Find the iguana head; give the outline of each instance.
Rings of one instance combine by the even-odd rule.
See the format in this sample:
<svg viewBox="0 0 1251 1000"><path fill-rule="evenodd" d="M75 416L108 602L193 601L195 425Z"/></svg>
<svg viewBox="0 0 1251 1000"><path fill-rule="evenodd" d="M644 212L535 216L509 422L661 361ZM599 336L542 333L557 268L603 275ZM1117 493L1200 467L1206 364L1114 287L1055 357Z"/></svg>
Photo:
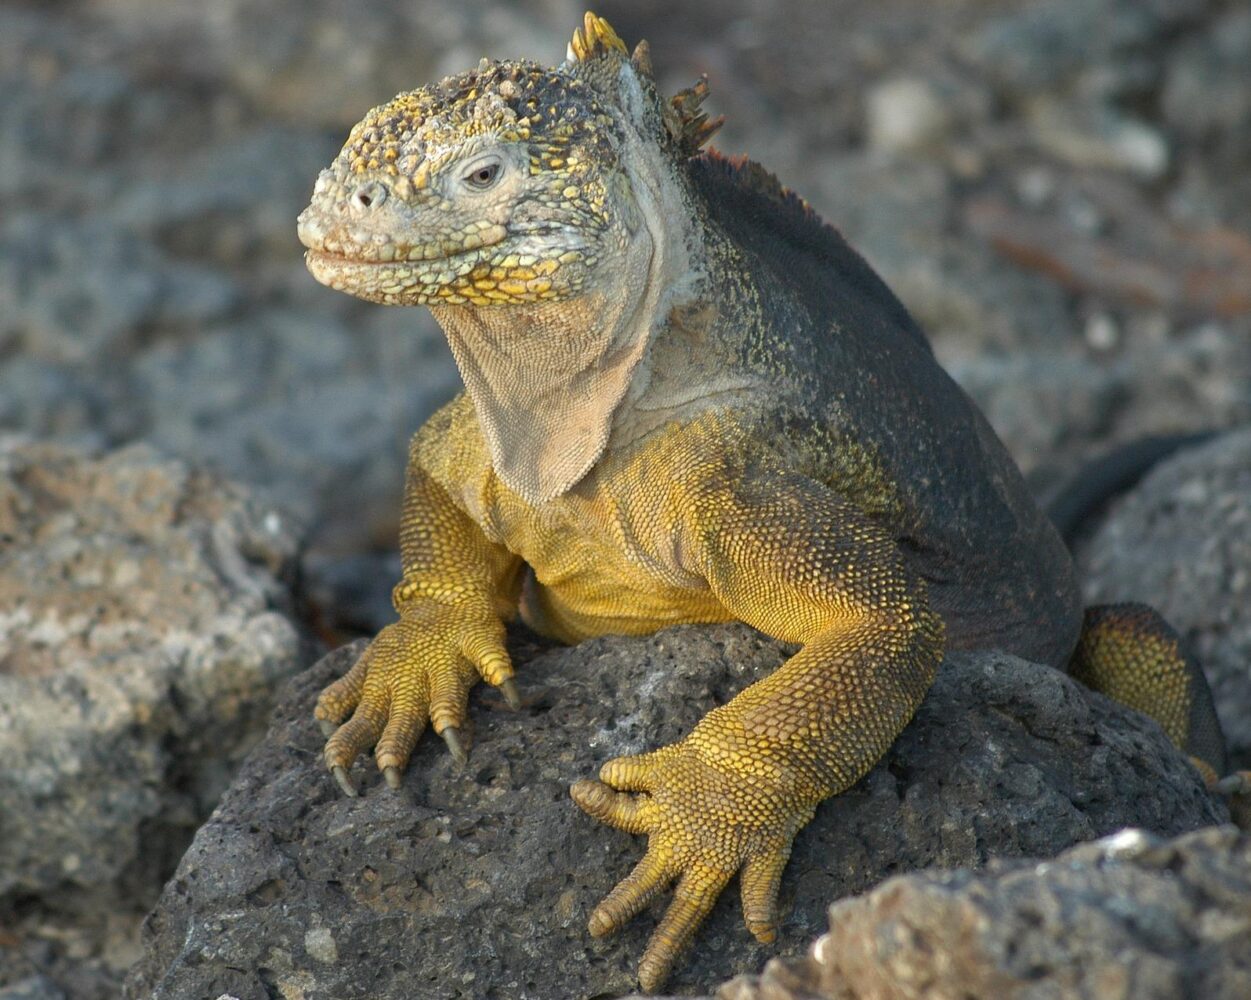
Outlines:
<svg viewBox="0 0 1251 1000"><path fill-rule="evenodd" d="M353 128L339 156L317 179L312 202L298 220L308 266L318 281L369 300L395 304L504 305L553 300L577 295L594 286L597 268L616 266L638 221L638 207L624 159L628 130L656 133L650 138L680 154L682 144L715 128L691 109L656 101L644 45L629 59L623 44L604 20L589 13L571 43L566 63L552 69L533 62L483 62L475 69L399 96L372 110Z"/></svg>
<svg viewBox="0 0 1251 1000"><path fill-rule="evenodd" d="M478 68L397 97L372 111L352 130L340 156L320 175L298 228L310 270L321 283L376 302L429 305L445 331L473 401L497 471L506 484L534 503L566 491L588 471L607 445L613 414L632 383L645 380L647 344L693 271L694 243L682 164L719 125L698 112L707 88L702 83L667 102L658 96L644 42L630 56L608 23L588 12L562 64L552 69L530 62L482 62Z"/></svg>

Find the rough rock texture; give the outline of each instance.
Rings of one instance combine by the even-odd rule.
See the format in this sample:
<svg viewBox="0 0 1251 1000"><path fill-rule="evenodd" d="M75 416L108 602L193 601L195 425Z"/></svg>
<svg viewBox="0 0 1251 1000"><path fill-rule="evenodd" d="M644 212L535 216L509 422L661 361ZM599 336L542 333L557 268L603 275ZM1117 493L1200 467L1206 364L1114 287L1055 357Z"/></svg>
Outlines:
<svg viewBox="0 0 1251 1000"><path fill-rule="evenodd" d="M68 948L78 960L100 958L113 967L129 958L126 920L153 900L174 863L263 726L277 681L296 670L302 652L288 592L298 546L290 520L241 489L139 445L97 458L61 446L24 443L0 438L0 761L0 921L26 940L22 955L0 947L0 985L18 978L27 964L41 968ZM66 911L87 913L85 924L55 935Z"/></svg>
<svg viewBox="0 0 1251 1000"><path fill-rule="evenodd" d="M351 663L360 646L342 648L290 683L271 730L188 851L146 926L145 956L128 977L127 997L233 996L248 1000L296 992L345 998L610 996L630 991L635 960L651 928L645 916L618 937L597 944L584 931L589 909L640 856L640 844L583 816L568 799L568 785L610 757L674 740L711 707L781 661L786 649L741 625L677 628L643 639L605 638L538 654L518 649L525 712L509 713L491 691L475 696L476 735L469 766L459 774L439 740L423 739L398 796L362 769L366 795L345 799L323 769L311 706L318 690ZM793 951L812 939L830 900L865 889L892 873L933 865L981 865L992 855L1046 855L1133 823L1168 835L1223 820L1227 814L1153 724L1087 692L1058 672L996 653L951 657L920 712L882 764L854 790L825 804L797 844L784 885L781 951ZM707 988L731 973L756 969L773 950L756 945L743 928L736 891L724 897L669 986L678 993Z"/></svg>
<svg viewBox="0 0 1251 1000"><path fill-rule="evenodd" d="M1251 995L1251 837L1230 826L1210 828L1166 841L1130 829L1043 862L994 861L983 871L924 872L892 879L866 895L838 902L829 909L830 928L804 958L771 962L760 976L742 976L717 990L719 1000L925 1000L950 997L966 1000L1240 1000Z"/></svg>
<svg viewBox="0 0 1251 1000"><path fill-rule="evenodd" d="M1208 676L1236 766L1251 768L1251 429L1221 436L1201 447L1185 450L1150 473L1139 486L1114 506L1081 555L1087 601L1142 600L1156 607L1179 629Z"/></svg>

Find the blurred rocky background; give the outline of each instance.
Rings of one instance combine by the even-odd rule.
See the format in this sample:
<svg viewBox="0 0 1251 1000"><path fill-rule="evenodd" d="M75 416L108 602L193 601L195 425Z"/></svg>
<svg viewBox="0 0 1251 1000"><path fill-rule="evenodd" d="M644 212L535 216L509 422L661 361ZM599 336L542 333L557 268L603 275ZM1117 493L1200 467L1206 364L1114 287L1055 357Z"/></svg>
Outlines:
<svg viewBox="0 0 1251 1000"><path fill-rule="evenodd" d="M65 549L102 535L140 566L174 539L188 572L216 574L207 611L158 572L139 572L127 585L153 596L116 613L173 649L180 629L237 619L274 638L240 670L265 682L303 666L295 630L332 640L374 627L391 583L402 467L409 433L459 385L443 339L425 311L373 307L319 286L305 272L293 224L315 177L368 106L490 56L558 61L582 8L571 0L407 0L0 0L0 435L14 434L0 458L0 591L30 598L27 612L0 605L0 721L51 674L45 650L66 627L83 655L108 647L90 625L48 609L35 577L74 580L82 567ZM917 315L945 364L983 407L1041 494L1111 444L1153 433L1242 426L1251 421L1251 7L1240 0L725 0L596 2L627 42L648 37L661 84L671 92L708 73L714 112L728 116L716 146L761 160L845 232ZM154 660L151 705L174 691L178 711L107 720L121 734L143 731L157 751L117 753L133 802L176 776L178 821L149 803L146 828L88 827L84 838L127 836L130 844L70 873L27 860L0 887L0 997L110 997L135 954L136 926L186 842L239 749L226 740L202 775L162 760L209 742L197 728L217 720ZM90 934L57 917L54 885L69 886L102 910ZM18 801L51 802L57 785L33 763L20 799L0 800L0 837ZM78 515L103 480L117 502ZM48 979L36 970L73 962L74 976ZM47 547L35 561L13 554L18 545Z"/></svg>

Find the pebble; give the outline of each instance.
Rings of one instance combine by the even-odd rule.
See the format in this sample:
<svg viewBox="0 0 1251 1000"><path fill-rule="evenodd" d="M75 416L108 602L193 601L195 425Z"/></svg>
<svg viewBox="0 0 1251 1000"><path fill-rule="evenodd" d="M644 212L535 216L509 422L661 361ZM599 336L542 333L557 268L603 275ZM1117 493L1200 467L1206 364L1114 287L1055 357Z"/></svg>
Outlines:
<svg viewBox="0 0 1251 1000"><path fill-rule="evenodd" d="M918 78L904 77L886 81L869 91L865 103L867 141L871 149L889 154L910 153L939 144L950 132L952 121L951 113L930 82Z"/></svg>

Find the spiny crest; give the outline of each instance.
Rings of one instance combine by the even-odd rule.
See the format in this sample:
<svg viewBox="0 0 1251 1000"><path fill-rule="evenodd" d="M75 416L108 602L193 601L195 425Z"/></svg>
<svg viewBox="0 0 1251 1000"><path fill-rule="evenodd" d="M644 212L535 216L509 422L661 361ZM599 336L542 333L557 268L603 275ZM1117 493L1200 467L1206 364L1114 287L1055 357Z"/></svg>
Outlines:
<svg viewBox="0 0 1251 1000"><path fill-rule="evenodd" d="M842 238L836 229L820 217L807 200L785 185L769 170L746 156L727 156L714 149L708 149L695 159L694 164L702 173L728 184L734 189L747 195L766 199L773 207L761 217L775 223L792 225L796 232L804 231L814 236L833 236L841 242Z"/></svg>
<svg viewBox="0 0 1251 1000"><path fill-rule="evenodd" d="M705 74L694 85L681 91L670 99L669 106L674 114L666 117L666 123L683 152L688 156L695 156L724 123L724 115L710 119L707 113L702 112L701 105L710 92Z"/></svg>
<svg viewBox="0 0 1251 1000"><path fill-rule="evenodd" d="M700 80L672 97L661 109L665 128L683 155L689 157L697 154L724 122L724 116L712 118L700 108L709 93L707 77L702 75ZM627 53L625 44L605 19L588 11L581 26L575 29L567 51L567 61L580 63L584 69L607 71L605 75L616 72L619 63ZM649 46L645 40L639 42L629 59L639 77L654 86L654 77Z"/></svg>
<svg viewBox="0 0 1251 1000"><path fill-rule="evenodd" d="M591 59L614 51L624 55L628 53L624 43L605 19L588 10L584 15L584 24L575 29L567 51L567 59L571 62L585 62Z"/></svg>

